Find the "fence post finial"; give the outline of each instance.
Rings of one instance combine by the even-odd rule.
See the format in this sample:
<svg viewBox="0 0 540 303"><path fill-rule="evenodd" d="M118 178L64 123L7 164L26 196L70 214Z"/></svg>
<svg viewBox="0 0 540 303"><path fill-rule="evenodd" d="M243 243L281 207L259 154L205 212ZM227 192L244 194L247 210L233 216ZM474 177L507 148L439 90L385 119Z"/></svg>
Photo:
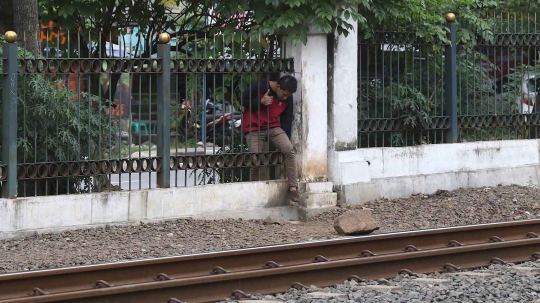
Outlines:
<svg viewBox="0 0 540 303"><path fill-rule="evenodd" d="M158 41L162 44L166 44L170 42L170 35L166 32L162 32L164 33L160 33L158 37Z"/></svg>
<svg viewBox="0 0 540 303"><path fill-rule="evenodd" d="M447 13L445 19L446 17L446 21L450 23L451 22L455 22L456 18L456 17L454 13Z"/></svg>
<svg viewBox="0 0 540 303"><path fill-rule="evenodd" d="M12 31L7 31L4 36L5 36L5 41L9 43L13 43L17 41L17 37L18 37L16 32Z"/></svg>

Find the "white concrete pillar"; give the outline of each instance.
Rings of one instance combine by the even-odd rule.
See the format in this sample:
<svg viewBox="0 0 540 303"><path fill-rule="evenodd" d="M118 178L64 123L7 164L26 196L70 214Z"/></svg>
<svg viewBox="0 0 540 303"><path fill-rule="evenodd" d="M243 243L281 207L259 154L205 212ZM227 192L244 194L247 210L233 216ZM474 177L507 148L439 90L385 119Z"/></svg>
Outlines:
<svg viewBox="0 0 540 303"><path fill-rule="evenodd" d="M293 44L289 41L286 45L286 57L293 57L295 61L295 76L298 80L298 89L294 96L294 116L292 136L292 140L297 152L297 159L300 181L299 189L301 193L300 212L301 218L309 217L337 204L337 194L333 192L333 186L328 180L328 80L327 65L328 61L327 34L311 30L308 35L306 46L301 43Z"/></svg>
<svg viewBox="0 0 540 303"><path fill-rule="evenodd" d="M327 136L328 132L327 113L327 35L319 32L309 32L306 45L299 43L295 45L288 42L287 57L293 57L295 61L295 76L298 80L298 89L294 95L294 116L292 136L298 155L298 168L301 182L319 182L327 180Z"/></svg>
<svg viewBox="0 0 540 303"><path fill-rule="evenodd" d="M329 39L329 45L328 70L328 153L329 157L328 170L328 177L335 185L341 185L342 164L338 161L337 152L356 149L358 140L358 58L358 24L352 20L348 20L354 27L347 36L341 35L332 35ZM361 170L355 173L362 174Z"/></svg>

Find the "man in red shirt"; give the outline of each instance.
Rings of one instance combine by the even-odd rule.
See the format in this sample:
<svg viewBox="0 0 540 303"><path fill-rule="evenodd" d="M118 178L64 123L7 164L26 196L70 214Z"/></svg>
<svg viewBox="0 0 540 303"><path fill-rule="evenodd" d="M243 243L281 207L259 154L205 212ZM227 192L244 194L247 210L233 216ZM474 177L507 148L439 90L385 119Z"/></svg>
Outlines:
<svg viewBox="0 0 540 303"><path fill-rule="evenodd" d="M291 134L293 114L293 98L292 94L297 91L297 81L292 75L286 75L275 81L271 81L261 80L254 83L242 94L242 104L244 107L242 120L243 124L243 131L246 135L246 139L250 152L263 152L264 142L266 139L275 146L278 150L284 154L290 198L293 202L299 202L300 198L298 191L296 156L296 152L290 140ZM257 181L259 177L259 170L256 166L251 169L251 181Z"/></svg>

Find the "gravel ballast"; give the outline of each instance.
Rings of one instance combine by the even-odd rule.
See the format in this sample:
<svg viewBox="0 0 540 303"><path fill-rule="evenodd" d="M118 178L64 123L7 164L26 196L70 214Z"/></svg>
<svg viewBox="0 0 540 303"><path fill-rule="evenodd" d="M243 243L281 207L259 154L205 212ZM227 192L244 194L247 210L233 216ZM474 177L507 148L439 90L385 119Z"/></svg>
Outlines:
<svg viewBox="0 0 540 303"><path fill-rule="evenodd" d="M211 221L184 219L163 221L158 223L141 223L119 226L110 226L37 235L25 238L0 241L0 273L83 265L117 261L225 250L335 238L340 237L333 228L335 218L350 208L340 208L319 215L307 222L287 222L281 225L269 223L262 220L219 220ZM380 226L377 234L390 232L462 225L540 218L540 191L537 187L501 186L490 188L462 189L450 192L441 191L433 195L418 195L405 199L388 200L384 199L361 205L372 210Z"/></svg>
<svg viewBox="0 0 540 303"><path fill-rule="evenodd" d="M480 275L476 276L449 274L418 275L420 279L415 277L403 276L398 276L394 279L383 279L358 283L354 281L347 281L333 287L319 288L312 286L302 290L291 289L285 293L274 295L254 295L249 299L263 302L318 303L358 302L371 303L398 302L418 303L429 302L467 303L478 302L492 303L499 302L540 302L540 275L529 274L513 268L513 264L506 265L493 265L488 268L472 271L476 273L488 273L488 276ZM519 266L540 268L540 262L527 262ZM232 300L227 300L222 302L239 302Z"/></svg>

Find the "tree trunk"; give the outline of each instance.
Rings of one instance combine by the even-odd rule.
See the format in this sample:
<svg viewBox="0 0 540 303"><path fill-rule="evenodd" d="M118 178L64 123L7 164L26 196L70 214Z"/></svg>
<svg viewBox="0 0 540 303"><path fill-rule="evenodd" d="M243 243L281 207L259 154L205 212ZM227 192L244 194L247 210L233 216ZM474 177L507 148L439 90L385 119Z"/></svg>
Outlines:
<svg viewBox="0 0 540 303"><path fill-rule="evenodd" d="M19 45L36 56L40 56L39 37L40 37L39 33L38 6L37 0L13 0L12 2L13 10L14 28L19 37Z"/></svg>
<svg viewBox="0 0 540 303"><path fill-rule="evenodd" d="M3 35L6 31L10 30L14 30L13 21L13 15L12 0L0 0L0 35Z"/></svg>

